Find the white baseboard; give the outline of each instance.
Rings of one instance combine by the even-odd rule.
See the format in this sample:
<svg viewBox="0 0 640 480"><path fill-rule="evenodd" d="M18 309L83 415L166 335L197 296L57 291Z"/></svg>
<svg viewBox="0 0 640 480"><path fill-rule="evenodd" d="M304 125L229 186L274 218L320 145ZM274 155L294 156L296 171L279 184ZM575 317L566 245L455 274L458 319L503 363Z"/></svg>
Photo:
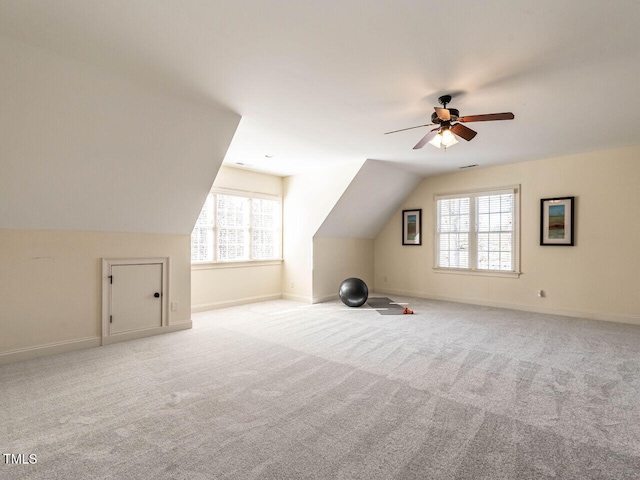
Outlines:
<svg viewBox="0 0 640 480"><path fill-rule="evenodd" d="M240 299L203 304L193 305L191 309L192 313L201 312L217 309L265 301L274 300L283 298L283 295L279 294L271 294L267 295L240 298Z"/></svg>
<svg viewBox="0 0 640 480"><path fill-rule="evenodd" d="M53 343L12 350L6 352L0 353L0 365L52 355L101 346L101 337L96 336L79 339Z"/></svg>
<svg viewBox="0 0 640 480"><path fill-rule="evenodd" d="M337 293L335 294L326 295L318 297L314 297L312 301L313 304L326 302L329 301L337 300L339 299L339 295Z"/></svg>
<svg viewBox="0 0 640 480"><path fill-rule="evenodd" d="M289 294L285 293L281 295L283 299L293 301L305 303L309 303L309 304L313 303L313 298L311 297L301 295Z"/></svg>
<svg viewBox="0 0 640 480"><path fill-rule="evenodd" d="M161 327L151 328L129 332L125 332L108 336L102 338L102 345L106 345L153 336L192 328L192 320L173 324Z"/></svg>
<svg viewBox="0 0 640 480"><path fill-rule="evenodd" d="M546 314L611 322L640 325L640 316L634 315L626 315L587 311L575 310L553 307L549 307L523 304L491 301L480 299L428 294L406 290L384 289L376 292L391 295L397 295L450 302L484 306Z"/></svg>

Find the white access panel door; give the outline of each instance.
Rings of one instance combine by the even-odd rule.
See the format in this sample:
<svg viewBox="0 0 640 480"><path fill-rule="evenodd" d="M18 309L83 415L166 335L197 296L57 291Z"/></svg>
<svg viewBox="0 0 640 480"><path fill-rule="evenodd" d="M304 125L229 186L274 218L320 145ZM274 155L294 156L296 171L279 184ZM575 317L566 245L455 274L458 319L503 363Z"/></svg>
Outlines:
<svg viewBox="0 0 640 480"><path fill-rule="evenodd" d="M111 293L110 334L114 334L162 326L163 286L163 266L160 262L156 264L143 264L111 265Z"/></svg>

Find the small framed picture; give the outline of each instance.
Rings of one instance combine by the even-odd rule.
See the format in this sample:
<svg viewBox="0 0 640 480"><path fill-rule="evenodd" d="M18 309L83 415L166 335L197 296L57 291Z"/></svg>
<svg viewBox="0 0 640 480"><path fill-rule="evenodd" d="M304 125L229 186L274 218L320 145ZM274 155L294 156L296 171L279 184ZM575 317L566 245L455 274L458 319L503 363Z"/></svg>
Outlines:
<svg viewBox="0 0 640 480"><path fill-rule="evenodd" d="M561 197L553 198L541 199L540 238L540 245L574 246L574 197Z"/></svg>
<svg viewBox="0 0 640 480"><path fill-rule="evenodd" d="M414 209L410 210L402 210L402 245L422 245L421 235L422 227L421 223L422 209Z"/></svg>

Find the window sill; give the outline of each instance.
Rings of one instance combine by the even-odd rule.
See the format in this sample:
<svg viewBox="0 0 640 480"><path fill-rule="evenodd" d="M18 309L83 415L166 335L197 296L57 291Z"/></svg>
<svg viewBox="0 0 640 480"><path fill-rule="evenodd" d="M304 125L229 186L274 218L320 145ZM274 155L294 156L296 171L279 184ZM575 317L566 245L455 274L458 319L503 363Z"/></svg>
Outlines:
<svg viewBox="0 0 640 480"><path fill-rule="evenodd" d="M463 275L480 276L492 277L511 278L518 278L523 272L496 271L478 270L456 269L449 269L433 267L434 273L455 274Z"/></svg>
<svg viewBox="0 0 640 480"><path fill-rule="evenodd" d="M282 265L283 259L278 259L276 260L260 260L246 261L214 262L191 263L191 269L194 270L220 269L235 268L240 268L264 266Z"/></svg>

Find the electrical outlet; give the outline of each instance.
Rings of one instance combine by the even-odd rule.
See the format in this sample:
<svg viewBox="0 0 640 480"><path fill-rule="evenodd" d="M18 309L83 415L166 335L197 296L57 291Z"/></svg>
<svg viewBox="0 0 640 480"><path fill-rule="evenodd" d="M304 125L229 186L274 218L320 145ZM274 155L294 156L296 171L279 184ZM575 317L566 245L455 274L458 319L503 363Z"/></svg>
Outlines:
<svg viewBox="0 0 640 480"><path fill-rule="evenodd" d="M385 284L387 282L387 278L385 275L384 280Z"/></svg>
<svg viewBox="0 0 640 480"><path fill-rule="evenodd" d="M294 289L295 285L295 283L293 282L291 282L291 289Z"/></svg>
<svg viewBox="0 0 640 480"><path fill-rule="evenodd" d="M539 291L538 289L537 296L541 298L545 296L545 294L544 290L540 289Z"/></svg>
<svg viewBox="0 0 640 480"><path fill-rule="evenodd" d="M177 311L178 309L178 303L177 301L173 301L172 303L171 301L171 311Z"/></svg>

